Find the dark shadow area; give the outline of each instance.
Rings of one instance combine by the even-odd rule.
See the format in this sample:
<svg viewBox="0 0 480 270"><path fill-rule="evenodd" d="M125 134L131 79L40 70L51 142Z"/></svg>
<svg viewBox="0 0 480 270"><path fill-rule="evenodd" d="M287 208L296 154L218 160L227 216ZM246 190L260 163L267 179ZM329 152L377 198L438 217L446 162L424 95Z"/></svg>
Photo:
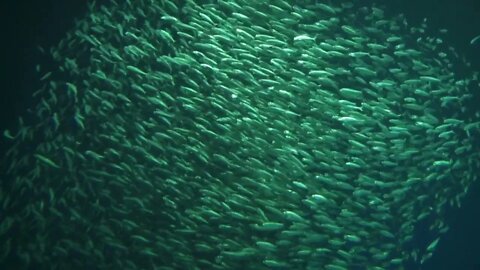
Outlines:
<svg viewBox="0 0 480 270"><path fill-rule="evenodd" d="M0 78L2 93L0 100L0 128L3 133L4 129L16 128L18 116L25 115L25 111L31 106L31 94L40 87L40 74L46 71L51 64L48 55L42 55L37 47L41 46L47 50L58 42L74 24L74 18L79 17L86 12L87 2L82 0L62 1L47 0L43 1L9 0L0 2L0 24L3 38L1 42L1 67ZM1 139L0 150L2 157L7 145ZM41 69L40 73L36 72L36 64L40 64Z"/></svg>

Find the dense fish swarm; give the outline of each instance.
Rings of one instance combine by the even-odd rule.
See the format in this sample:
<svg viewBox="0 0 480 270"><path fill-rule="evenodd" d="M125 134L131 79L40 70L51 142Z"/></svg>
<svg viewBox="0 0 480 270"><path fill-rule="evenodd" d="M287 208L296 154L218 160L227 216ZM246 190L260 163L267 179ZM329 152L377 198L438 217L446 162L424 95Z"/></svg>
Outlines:
<svg viewBox="0 0 480 270"><path fill-rule="evenodd" d="M402 16L387 17L380 8L365 6L358 2L320 3L316 1L252 0L207 1L193 0L113 0L103 6L92 5L89 12L51 52L60 67L41 76L45 86L34 93L39 105L20 123L17 131L4 131L4 136L12 143L5 168L12 179L1 183L0 261L4 264L14 264L17 268L54 269L310 269L342 270L353 269L402 269L406 261L422 263L432 255L441 235L449 229L443 218L448 205L460 205L479 168L478 144L473 139L479 135L479 115L468 109L472 87L478 87L478 74L473 72L453 73L455 66L469 66L438 37L427 37L424 26L409 27ZM432 241L424 246L411 245L417 223L427 220Z"/></svg>

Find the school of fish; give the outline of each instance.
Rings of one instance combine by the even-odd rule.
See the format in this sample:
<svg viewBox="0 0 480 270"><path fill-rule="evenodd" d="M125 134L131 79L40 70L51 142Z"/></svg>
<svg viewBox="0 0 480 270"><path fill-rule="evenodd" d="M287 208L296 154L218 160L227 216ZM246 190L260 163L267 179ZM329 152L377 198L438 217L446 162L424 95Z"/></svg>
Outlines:
<svg viewBox="0 0 480 270"><path fill-rule="evenodd" d="M212 0L111 0L102 5L91 3L89 10L54 48L48 51L59 68L41 72L43 87L32 93L37 105L20 118L17 129L3 131L4 139L11 144L3 166L7 175L0 188L0 265L15 265L17 269L156 269L160 270L229 269L375 270L404 269L406 262L421 264L431 257L442 236L449 228L445 221L445 211L460 206L479 169L480 112L476 111L474 89L479 90L479 73L469 69L471 64L441 39L447 30L427 31L427 23L411 27L403 15L386 15L381 7L365 5L362 1ZM413 245L417 225L427 222L430 241L423 246Z"/></svg>

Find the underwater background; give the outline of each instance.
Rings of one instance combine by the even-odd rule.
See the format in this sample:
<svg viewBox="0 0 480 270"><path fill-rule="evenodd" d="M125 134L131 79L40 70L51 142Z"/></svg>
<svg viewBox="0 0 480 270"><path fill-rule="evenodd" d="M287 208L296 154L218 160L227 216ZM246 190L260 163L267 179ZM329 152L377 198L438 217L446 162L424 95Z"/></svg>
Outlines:
<svg viewBox="0 0 480 270"><path fill-rule="evenodd" d="M57 65L48 54L42 54L38 48L40 46L47 49L58 44L74 26L74 20L82 18L88 14L87 2L83 1L47 1L3 1L0 5L0 24L2 28L2 67L0 77L2 88L2 98L0 98L0 130L16 130L18 126L18 117L25 116L27 111L37 106L37 100L31 97L33 92L42 87L43 83L40 79L46 70L54 70ZM438 32L438 28L448 30L442 37L444 43L452 46L459 55L471 63L470 70L480 72L480 41L470 45L471 39L480 34L480 2L472 0L454 1L411 1L362 1L363 5L368 6L374 4L385 9L386 18L391 15L404 14L410 26L421 25L425 17L428 23L427 31ZM449 225L449 230L443 234L432 256L421 267L412 260L404 261L405 269L468 269L480 269L480 182L477 180L472 183L459 208L455 207L448 208L445 212L445 223ZM422 248L430 243L432 239L428 232L429 218L417 224L413 233L414 237L408 248L414 249L415 244ZM20 269L25 266L19 258L10 257L0 263L0 269ZM477 84L470 104L472 114L480 109L479 88ZM0 144L1 157L11 148L10 140L1 139ZM3 240L21 235L29 233L10 229L9 235L3 236ZM1 167L0 177L2 181L10 178L5 173L6 162ZM291 269L285 266L271 264L262 269ZM50 269L48 268L39 268L34 264L27 267L29 269ZM474 145L479 149L480 138L475 138ZM79 268L77 263L77 269L96 269L91 265ZM464 70L452 70L460 74L469 73ZM154 269L149 266L140 266L139 269ZM37 64L41 66L41 72L36 72ZM353 269L370 269L359 266ZM2 212L0 223L6 214ZM97 1L97 5L107 1Z"/></svg>

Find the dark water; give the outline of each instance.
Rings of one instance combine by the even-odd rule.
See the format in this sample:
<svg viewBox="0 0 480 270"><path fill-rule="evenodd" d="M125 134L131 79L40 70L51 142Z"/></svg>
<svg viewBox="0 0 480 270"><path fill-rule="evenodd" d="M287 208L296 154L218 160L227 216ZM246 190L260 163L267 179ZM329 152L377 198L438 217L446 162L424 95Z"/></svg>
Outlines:
<svg viewBox="0 0 480 270"><path fill-rule="evenodd" d="M0 24L2 28L0 85L2 86L2 95L0 99L0 130L14 127L17 117L22 114L32 106L30 98L31 92L41 86L34 68L38 62L47 67L52 64L41 56L37 49L37 44L47 48L59 41L68 29L73 26L74 17L81 17L86 11L85 1L78 0L64 1L45 0L41 1L17 1L11 0L0 2ZM375 1L387 5L388 13L405 13L411 24L420 23L426 16L432 28L446 28L449 32L445 37L445 42L455 47L457 51L464 54L472 63L474 69L480 70L480 43L470 46L470 40L480 34L480 1L470 0L446 1L404 1L397 0L393 1ZM450 226L450 231L443 236L434 255L421 269L425 270L458 269L475 270L480 268L480 184L478 181L471 189L464 201L461 209L452 208L447 215L447 222ZM417 231L418 242L422 244L430 240L420 227ZM0 146L1 155L8 146L2 140ZM407 269L415 270L414 265Z"/></svg>

